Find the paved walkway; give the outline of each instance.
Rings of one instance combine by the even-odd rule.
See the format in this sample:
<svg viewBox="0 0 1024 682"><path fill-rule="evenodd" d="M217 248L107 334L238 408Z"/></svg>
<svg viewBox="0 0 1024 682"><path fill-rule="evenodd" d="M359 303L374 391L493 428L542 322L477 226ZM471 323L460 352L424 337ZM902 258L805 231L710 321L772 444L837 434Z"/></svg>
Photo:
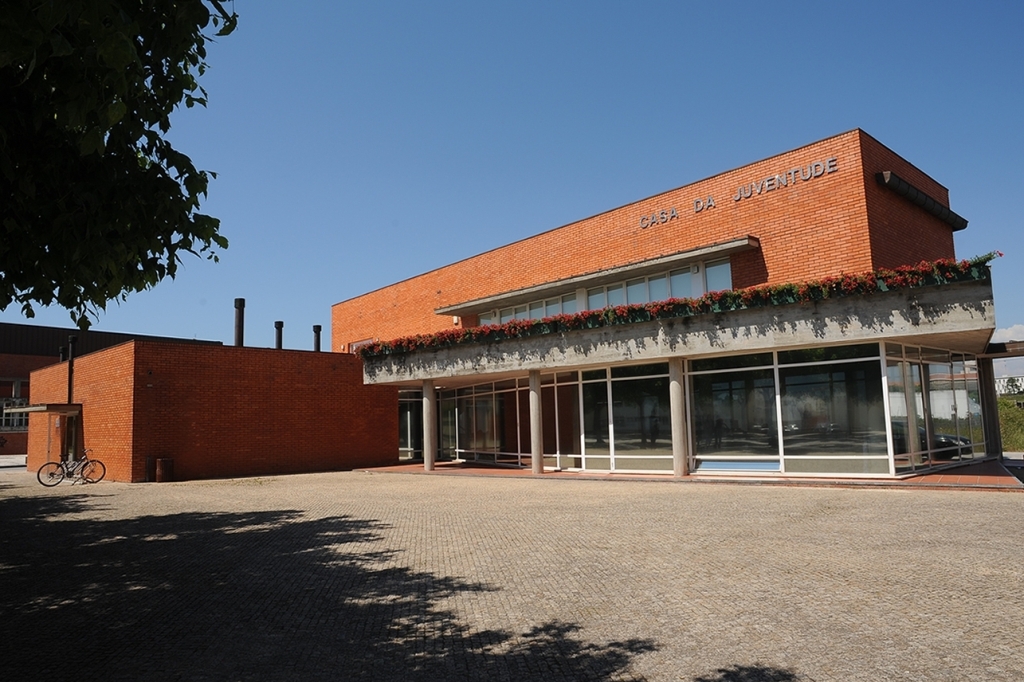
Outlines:
<svg viewBox="0 0 1024 682"><path fill-rule="evenodd" d="M1024 496L977 489L791 487L743 485L677 485L628 480L344 473L181 483L40 487L25 470L0 470L0 640L4 645L2 677L9 680L642 680L753 682L760 680L957 680L1018 681L1024 678L1019 642L1024 628L1024 550L1019 539Z"/></svg>
<svg viewBox="0 0 1024 682"><path fill-rule="evenodd" d="M1024 461L1008 460L1004 463L994 460L969 464L902 479L857 479L820 477L786 478L764 475L726 476L722 475L688 476L677 479L668 474L621 474L590 471L547 471L541 477L582 480L655 481L694 484L776 485L792 487L884 487L888 488L983 489L1011 492L1024 492L1024 484L1014 472L1024 476L1017 467L1024 467ZM517 478L534 476L529 468L505 467L461 461L436 463L434 472L426 472L421 461L362 470L378 473L510 477Z"/></svg>

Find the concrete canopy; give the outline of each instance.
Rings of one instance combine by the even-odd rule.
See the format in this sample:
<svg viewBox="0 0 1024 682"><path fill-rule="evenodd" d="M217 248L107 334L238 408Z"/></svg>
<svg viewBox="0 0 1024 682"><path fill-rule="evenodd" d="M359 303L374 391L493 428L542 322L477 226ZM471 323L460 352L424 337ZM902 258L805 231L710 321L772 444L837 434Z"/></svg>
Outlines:
<svg viewBox="0 0 1024 682"><path fill-rule="evenodd" d="M885 340L979 354L984 352L996 325L991 281L973 281L864 295L620 325L484 343L474 343L366 358L364 362L364 381L369 384L389 384L419 388L423 379L444 380L445 386L465 385L527 374L531 370L551 371L583 369L611 364L655 362L675 357L700 357Z"/></svg>

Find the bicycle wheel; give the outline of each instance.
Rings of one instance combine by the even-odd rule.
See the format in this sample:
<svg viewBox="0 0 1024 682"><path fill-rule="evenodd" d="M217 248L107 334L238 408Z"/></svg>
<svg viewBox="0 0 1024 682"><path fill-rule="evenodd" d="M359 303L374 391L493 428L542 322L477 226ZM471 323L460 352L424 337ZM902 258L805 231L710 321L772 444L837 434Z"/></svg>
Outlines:
<svg viewBox="0 0 1024 682"><path fill-rule="evenodd" d="M105 475L105 466L100 460L88 460L82 466L80 474L84 482L89 483L95 483L103 479Z"/></svg>
<svg viewBox="0 0 1024 682"><path fill-rule="evenodd" d="M47 487L52 487L58 485L64 478L65 473L63 467L58 462L47 462L38 469L37 478L40 484Z"/></svg>

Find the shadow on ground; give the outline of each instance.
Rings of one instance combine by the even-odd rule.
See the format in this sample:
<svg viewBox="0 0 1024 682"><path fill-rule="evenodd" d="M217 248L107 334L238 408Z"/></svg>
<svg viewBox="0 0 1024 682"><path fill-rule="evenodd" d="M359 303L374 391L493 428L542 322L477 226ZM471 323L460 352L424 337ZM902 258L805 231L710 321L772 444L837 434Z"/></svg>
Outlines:
<svg viewBox="0 0 1024 682"><path fill-rule="evenodd" d="M597 644L584 641L574 623L548 622L521 633L500 630L472 631L446 603L497 588L395 566L388 552L371 551L367 544L388 530L378 521L343 517L309 520L297 512L189 513L111 521L92 520L86 512L104 498L13 497L0 500L0 634L5 650L4 679L144 680L445 680L602 680L627 676L632 657L658 648L650 639Z"/></svg>
<svg viewBox="0 0 1024 682"><path fill-rule="evenodd" d="M800 678L793 671L755 664L750 666L737 665L719 669L713 676L703 676L695 678L693 682L799 682Z"/></svg>

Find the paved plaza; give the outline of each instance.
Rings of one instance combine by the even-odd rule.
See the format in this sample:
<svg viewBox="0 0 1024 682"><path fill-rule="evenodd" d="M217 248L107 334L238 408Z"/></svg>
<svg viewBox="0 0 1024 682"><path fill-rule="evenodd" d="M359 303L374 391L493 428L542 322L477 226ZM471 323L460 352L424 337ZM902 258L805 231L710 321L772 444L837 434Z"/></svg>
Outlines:
<svg viewBox="0 0 1024 682"><path fill-rule="evenodd" d="M965 490L829 488L489 477L358 472L180 483L42 487L22 468L0 469L0 637L4 680L668 680L742 682L761 680L1024 680L1024 552L1020 540L1024 494Z"/></svg>

